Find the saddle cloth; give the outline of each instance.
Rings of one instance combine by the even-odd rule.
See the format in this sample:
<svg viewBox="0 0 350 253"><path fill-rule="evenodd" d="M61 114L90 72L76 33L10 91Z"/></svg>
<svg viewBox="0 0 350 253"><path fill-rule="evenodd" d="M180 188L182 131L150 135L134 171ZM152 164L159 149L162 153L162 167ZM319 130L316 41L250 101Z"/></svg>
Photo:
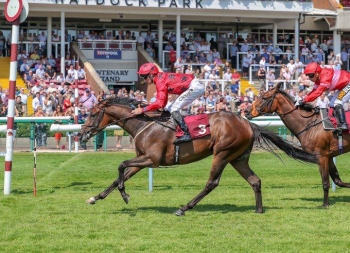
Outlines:
<svg viewBox="0 0 350 253"><path fill-rule="evenodd" d="M185 122L187 125L192 139L196 139L210 134L210 130L209 119L207 114L201 114L197 115L193 115L187 116L184 118ZM176 136L179 137L183 135L183 132L178 126Z"/></svg>
<svg viewBox="0 0 350 253"><path fill-rule="evenodd" d="M337 126L337 120L333 114L334 114L334 110L335 109L331 108L328 110L324 108L322 108L320 109L321 113L321 116L323 121L322 123L325 130L334 130ZM347 125L350 126L350 111L346 111L345 113ZM350 130L349 129L342 132L345 134L350 134Z"/></svg>

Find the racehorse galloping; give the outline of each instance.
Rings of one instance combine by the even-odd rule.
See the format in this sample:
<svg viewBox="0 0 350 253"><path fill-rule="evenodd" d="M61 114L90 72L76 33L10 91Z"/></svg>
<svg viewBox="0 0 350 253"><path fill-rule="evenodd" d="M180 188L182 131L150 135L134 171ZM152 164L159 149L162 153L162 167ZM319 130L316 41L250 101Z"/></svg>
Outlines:
<svg viewBox="0 0 350 253"><path fill-rule="evenodd" d="M276 112L289 130L297 137L303 149L308 152L316 154L318 158L319 170L321 175L324 194L323 205L325 207L329 206L329 194L330 182L329 177L330 175L335 184L341 187L345 187L350 188L350 183L344 183L340 178L336 167L332 158L339 155L338 143L337 136L330 131L325 131L322 125L322 120L320 115L301 106L295 107L293 98L283 91L281 89L282 84L279 84L272 90L262 93L253 105L251 115L254 117L268 113ZM349 152L350 148L350 135L348 134L343 135L343 152Z"/></svg>
<svg viewBox="0 0 350 253"><path fill-rule="evenodd" d="M264 142L270 152L274 152L270 147L271 142L291 157L308 162L316 163L316 156L310 154L287 143L282 139L271 132L247 121L241 117L229 112L220 112L209 115L210 131L211 135L180 144L179 164L185 164L197 161L213 154L213 158L209 178L204 189L186 205L176 211L175 215L184 215L186 210L191 209L218 185L225 166L230 163L251 186L254 190L256 203L256 212L263 213L261 189L261 181L252 170L248 163L253 144L258 139ZM129 196L125 191L124 182L129 179L139 171L146 167L156 168L160 166L170 166L175 164L175 154L173 142L175 138L174 125L156 121L156 118L151 118L146 115L140 115L136 117L131 117L131 111L136 101L128 98L110 98L100 102L93 108L89 117L82 127L80 134L81 140L85 141L109 125L117 124L134 137L137 157L122 162L119 167L119 177L106 189L95 197L90 198L87 202L94 205L98 199L103 199L117 187L125 202L129 202Z"/></svg>

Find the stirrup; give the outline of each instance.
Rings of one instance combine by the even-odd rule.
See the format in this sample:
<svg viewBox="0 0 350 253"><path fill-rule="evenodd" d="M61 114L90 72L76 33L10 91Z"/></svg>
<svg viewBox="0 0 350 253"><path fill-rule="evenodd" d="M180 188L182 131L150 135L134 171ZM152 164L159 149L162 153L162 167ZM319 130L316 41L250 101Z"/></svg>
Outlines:
<svg viewBox="0 0 350 253"><path fill-rule="evenodd" d="M338 129L344 130L348 130L348 128L347 124L344 123L342 124L339 126L338 125Z"/></svg>
<svg viewBox="0 0 350 253"><path fill-rule="evenodd" d="M186 134L174 140L173 144L179 144L177 143L187 142L192 140L190 135L188 134Z"/></svg>

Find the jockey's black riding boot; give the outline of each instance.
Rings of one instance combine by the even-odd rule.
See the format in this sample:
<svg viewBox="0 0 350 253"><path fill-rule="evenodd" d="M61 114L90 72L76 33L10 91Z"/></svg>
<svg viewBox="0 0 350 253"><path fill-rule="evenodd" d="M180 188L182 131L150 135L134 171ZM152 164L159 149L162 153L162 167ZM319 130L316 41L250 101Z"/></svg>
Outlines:
<svg viewBox="0 0 350 253"><path fill-rule="evenodd" d="M335 108L335 114L338 122L337 126L338 126L337 128L341 130L348 130L348 126L346 122L346 118L344 110L342 105L336 105Z"/></svg>
<svg viewBox="0 0 350 253"><path fill-rule="evenodd" d="M184 133L183 136L179 137L180 138L175 139L174 144L177 144L182 142L186 142L191 140L191 136L190 136L188 128L185 122L183 117L179 111L175 111L171 113L173 118L178 126L179 126Z"/></svg>

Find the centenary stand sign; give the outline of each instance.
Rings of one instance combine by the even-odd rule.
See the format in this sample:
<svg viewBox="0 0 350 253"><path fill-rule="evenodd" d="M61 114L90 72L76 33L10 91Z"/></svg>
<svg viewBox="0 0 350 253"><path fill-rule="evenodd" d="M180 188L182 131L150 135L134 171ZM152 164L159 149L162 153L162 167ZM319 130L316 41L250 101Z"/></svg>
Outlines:
<svg viewBox="0 0 350 253"><path fill-rule="evenodd" d="M132 82L137 81L137 74L135 69L121 70L120 69L116 70L105 70L97 69L96 71L99 75L103 82Z"/></svg>

